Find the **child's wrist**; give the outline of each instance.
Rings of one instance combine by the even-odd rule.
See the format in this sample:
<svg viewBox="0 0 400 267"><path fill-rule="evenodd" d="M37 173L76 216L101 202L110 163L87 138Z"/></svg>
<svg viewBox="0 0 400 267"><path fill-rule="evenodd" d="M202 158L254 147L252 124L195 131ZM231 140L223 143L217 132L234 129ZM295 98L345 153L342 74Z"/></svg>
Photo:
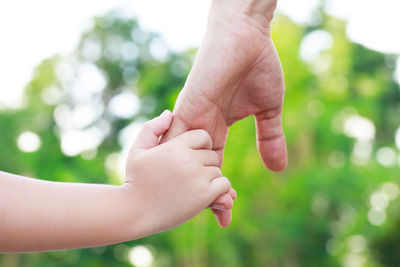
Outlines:
<svg viewBox="0 0 400 267"><path fill-rule="evenodd" d="M146 226L146 218L145 213L149 208L144 205L146 204L142 202L138 193L134 185L130 182L126 182L120 186L120 194L122 201L123 205L122 210L122 221L120 226L124 236L126 236L128 240L132 240L140 238L150 234Z"/></svg>

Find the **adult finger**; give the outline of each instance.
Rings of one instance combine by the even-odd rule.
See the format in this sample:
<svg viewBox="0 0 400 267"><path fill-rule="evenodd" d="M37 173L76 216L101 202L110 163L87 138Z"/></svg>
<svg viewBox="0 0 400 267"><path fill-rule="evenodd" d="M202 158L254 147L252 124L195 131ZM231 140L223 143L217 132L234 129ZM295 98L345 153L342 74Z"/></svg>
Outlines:
<svg viewBox="0 0 400 267"><path fill-rule="evenodd" d="M161 144L166 142L176 137L189 130L186 123L182 120L180 119L176 116L174 116L170 127L167 131L162 137L160 141Z"/></svg>
<svg viewBox="0 0 400 267"><path fill-rule="evenodd" d="M224 228L228 227L231 223L232 217L232 213L231 208L233 207L233 203L237 196L235 191L231 188L230 188L229 192L219 196L210 206L210 208L214 215L220 227Z"/></svg>
<svg viewBox="0 0 400 267"><path fill-rule="evenodd" d="M236 200L237 198L237 193L236 192L232 187L229 192L230 195L233 200Z"/></svg>
<svg viewBox="0 0 400 267"><path fill-rule="evenodd" d="M228 227L231 223L232 219L232 211L230 210L225 210L211 209L211 210L215 216L216 219L220 227L224 228Z"/></svg>
<svg viewBox="0 0 400 267"><path fill-rule="evenodd" d="M255 117L256 121L257 137L257 144L258 150L263 161L266 167L272 171L276 171L277 172L282 171L286 168L287 164L287 151L285 138L282 126L281 118L281 114L282 108L281 107L271 110L267 110L256 114Z"/></svg>
<svg viewBox="0 0 400 267"><path fill-rule="evenodd" d="M232 197L231 192L230 190L228 193L225 193L216 198L213 203L209 205L209 208L213 209L222 210L228 210L232 208L233 207L234 197Z"/></svg>

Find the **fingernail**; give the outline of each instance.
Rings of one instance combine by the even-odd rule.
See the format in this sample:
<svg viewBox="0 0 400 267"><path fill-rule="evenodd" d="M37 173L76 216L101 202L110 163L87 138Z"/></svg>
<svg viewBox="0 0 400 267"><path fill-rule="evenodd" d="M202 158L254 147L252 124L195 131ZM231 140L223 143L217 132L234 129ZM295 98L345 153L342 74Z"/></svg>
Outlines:
<svg viewBox="0 0 400 267"><path fill-rule="evenodd" d="M227 210L226 209L223 205L218 204L214 204L209 207L212 209L223 210Z"/></svg>

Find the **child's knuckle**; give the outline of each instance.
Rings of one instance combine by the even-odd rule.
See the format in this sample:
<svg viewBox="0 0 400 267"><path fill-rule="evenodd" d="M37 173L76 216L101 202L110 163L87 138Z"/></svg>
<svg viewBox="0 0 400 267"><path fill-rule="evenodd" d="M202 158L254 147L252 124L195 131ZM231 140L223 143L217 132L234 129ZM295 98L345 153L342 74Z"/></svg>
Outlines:
<svg viewBox="0 0 400 267"><path fill-rule="evenodd" d="M196 130L195 134L197 138L201 138L199 139L207 141L211 140L211 138L209 134L206 130L202 129L197 129L199 130Z"/></svg>
<svg viewBox="0 0 400 267"><path fill-rule="evenodd" d="M222 176L222 172L220 168L216 167L211 167L213 168L213 172L212 173L214 177L220 177Z"/></svg>
<svg viewBox="0 0 400 267"><path fill-rule="evenodd" d="M211 151L210 156L212 158L213 162L218 163L219 163L219 158L218 154L214 151Z"/></svg>

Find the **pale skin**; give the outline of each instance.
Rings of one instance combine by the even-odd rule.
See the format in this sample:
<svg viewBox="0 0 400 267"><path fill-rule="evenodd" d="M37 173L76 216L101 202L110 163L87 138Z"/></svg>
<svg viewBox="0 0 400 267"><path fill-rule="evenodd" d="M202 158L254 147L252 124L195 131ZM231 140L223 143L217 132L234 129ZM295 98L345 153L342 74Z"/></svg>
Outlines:
<svg viewBox="0 0 400 267"><path fill-rule="evenodd" d="M0 172L0 252L22 252L66 249L99 246L128 241L170 229L192 218L208 206L220 195L230 191L231 187L229 180L221 175L217 153L211 150L213 141L205 130L189 131L159 146L158 143L159 137L165 133L172 121L172 114L167 111L160 116L146 123L131 148L126 165L126 182L120 186L51 182L28 178Z"/></svg>
<svg viewBox="0 0 400 267"><path fill-rule="evenodd" d="M211 135L213 142L213 150L218 153L221 165L229 126L247 116L254 115L257 133L257 148L266 167L273 171L281 171L285 169L287 164L287 157L286 144L281 122L284 92L284 85L283 74L279 58L270 35L270 25L276 5L277 0L212 0L206 32L187 81L179 96L174 111L174 121L164 140L167 140L190 129L204 129ZM231 212L229 208L232 198L230 194L223 194L210 206L221 226L228 227L231 221ZM226 209L214 209L215 205Z"/></svg>

